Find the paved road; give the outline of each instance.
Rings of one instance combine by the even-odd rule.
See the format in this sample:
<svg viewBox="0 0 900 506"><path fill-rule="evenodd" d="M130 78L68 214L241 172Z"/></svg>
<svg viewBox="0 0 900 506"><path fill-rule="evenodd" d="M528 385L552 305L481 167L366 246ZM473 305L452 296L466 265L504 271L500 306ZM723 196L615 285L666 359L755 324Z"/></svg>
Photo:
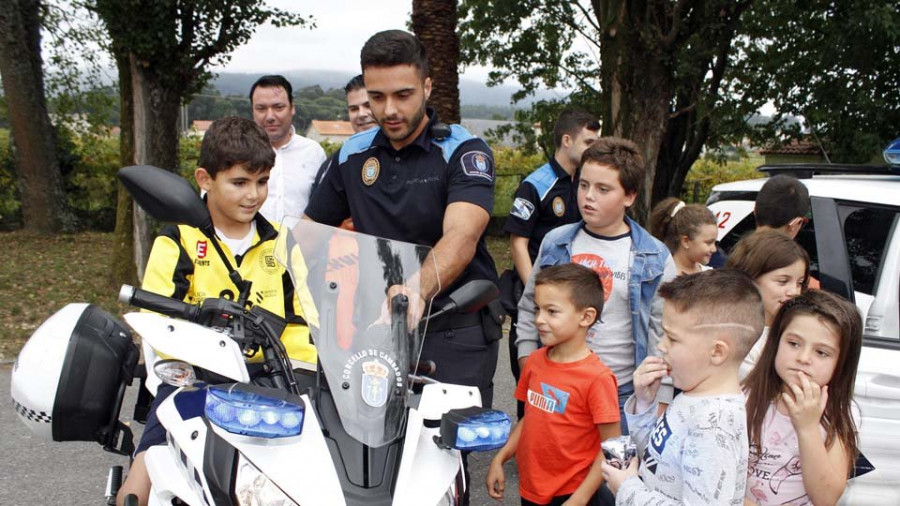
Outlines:
<svg viewBox="0 0 900 506"><path fill-rule="evenodd" d="M99 445L92 443L53 443L33 436L18 419L12 407L9 395L11 364L1 364L0 369L0 391L5 401L0 401L0 492L0 506L43 504L52 505L102 505L107 473L110 466L127 464L126 458L103 451ZM502 503L491 500L487 495L483 484L487 468L493 453L472 453L469 458L472 476L472 505L519 505L515 465L511 462L506 465L509 493ZM514 386L504 339L501 343L501 353L495 380L495 407L515 416L515 403L512 397ZM121 419L128 423L131 417L130 406L133 406L136 387L130 387L128 391ZM133 423L137 441L142 426Z"/></svg>

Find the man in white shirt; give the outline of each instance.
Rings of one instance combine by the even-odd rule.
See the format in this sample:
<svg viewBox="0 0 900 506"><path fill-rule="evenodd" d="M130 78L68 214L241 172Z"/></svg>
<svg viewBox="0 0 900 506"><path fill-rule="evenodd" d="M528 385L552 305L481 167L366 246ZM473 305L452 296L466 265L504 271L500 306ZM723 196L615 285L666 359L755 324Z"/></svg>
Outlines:
<svg viewBox="0 0 900 506"><path fill-rule="evenodd" d="M323 148L316 142L301 136L295 132L292 122L295 110L292 97L292 85L281 75L268 75L262 77L251 86L250 97L254 121L265 130L276 153L275 165L271 171L268 187L269 195L260 212L271 222L280 223L285 215L302 216L308 202L312 184L318 169L326 158Z"/></svg>

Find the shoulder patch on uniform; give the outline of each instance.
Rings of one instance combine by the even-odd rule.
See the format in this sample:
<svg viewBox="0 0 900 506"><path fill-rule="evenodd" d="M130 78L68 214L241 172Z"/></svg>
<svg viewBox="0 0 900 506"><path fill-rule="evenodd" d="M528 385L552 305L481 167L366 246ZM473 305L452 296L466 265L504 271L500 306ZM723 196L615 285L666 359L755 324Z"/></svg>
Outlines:
<svg viewBox="0 0 900 506"><path fill-rule="evenodd" d="M472 134L469 133L466 129L459 125L455 124L450 125L450 135L440 140L432 138L432 143L441 148L445 162L449 163L452 156L462 143L475 138Z"/></svg>
<svg viewBox="0 0 900 506"><path fill-rule="evenodd" d="M481 151L471 151L462 155L460 162L464 173L468 176L484 178L493 182L493 163L490 156Z"/></svg>
<svg viewBox="0 0 900 506"><path fill-rule="evenodd" d="M533 203L526 199L522 198L516 198L513 203L510 214L525 221L528 221L532 215L535 209Z"/></svg>
<svg viewBox="0 0 900 506"><path fill-rule="evenodd" d="M380 128L372 128L372 129L357 133L352 136L345 141L340 150L338 157L338 163L343 164L348 158L351 155L362 152L370 148L377 132L380 131Z"/></svg>
<svg viewBox="0 0 900 506"><path fill-rule="evenodd" d="M523 183L529 183L533 185L537 191L540 199L543 200L556 183L558 179L550 163L546 163L530 174L524 179Z"/></svg>

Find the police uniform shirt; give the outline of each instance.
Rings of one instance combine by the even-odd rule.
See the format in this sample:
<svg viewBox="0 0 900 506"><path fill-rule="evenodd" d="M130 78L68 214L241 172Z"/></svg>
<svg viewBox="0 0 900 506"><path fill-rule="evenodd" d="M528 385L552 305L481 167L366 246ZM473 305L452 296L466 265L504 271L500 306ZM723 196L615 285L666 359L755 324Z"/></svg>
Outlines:
<svg viewBox="0 0 900 506"><path fill-rule="evenodd" d="M551 158L548 162L527 176L516 191L513 204L503 229L508 233L529 238L528 251L532 264L535 260L541 243L545 235L551 230L562 225L577 222L580 218L577 203L577 190L570 175L561 167L555 159Z"/></svg>
<svg viewBox="0 0 900 506"><path fill-rule="evenodd" d="M473 136L458 125L452 125L447 138L434 138L432 128L438 120L435 112L428 108L429 124L413 142L399 150L395 150L379 127L353 135L342 147L337 164L328 170L307 207L306 214L315 221L334 226L352 216L356 230L363 233L432 247L442 238L444 214L448 205L455 202L467 202L480 206L490 214L493 207L494 167L491 150L483 140ZM486 279L497 282L496 270L482 237L478 241L473 259L451 286L444 287L443 294L471 280Z"/></svg>

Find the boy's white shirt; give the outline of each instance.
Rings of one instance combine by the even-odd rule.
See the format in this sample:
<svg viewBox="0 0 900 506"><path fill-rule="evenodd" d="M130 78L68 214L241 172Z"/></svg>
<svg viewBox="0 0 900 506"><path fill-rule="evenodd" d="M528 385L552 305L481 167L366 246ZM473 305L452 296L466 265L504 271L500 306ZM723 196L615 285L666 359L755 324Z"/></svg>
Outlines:
<svg viewBox="0 0 900 506"><path fill-rule="evenodd" d="M629 429L641 459L639 473L640 478L632 477L622 483L616 497L616 505L640 506L650 504L657 506L670 505L742 505L745 492L749 449L746 422L745 400L743 395L690 396L678 394L661 417L656 418L657 402L642 413L633 414L637 400L633 395L624 406Z"/></svg>
<svg viewBox="0 0 900 506"><path fill-rule="evenodd" d="M217 228L215 230L217 236L229 249L234 257L241 256L253 245L253 241L256 236L256 224L255 220L250 222L250 228L248 232L244 237L236 239L227 237L222 231Z"/></svg>

